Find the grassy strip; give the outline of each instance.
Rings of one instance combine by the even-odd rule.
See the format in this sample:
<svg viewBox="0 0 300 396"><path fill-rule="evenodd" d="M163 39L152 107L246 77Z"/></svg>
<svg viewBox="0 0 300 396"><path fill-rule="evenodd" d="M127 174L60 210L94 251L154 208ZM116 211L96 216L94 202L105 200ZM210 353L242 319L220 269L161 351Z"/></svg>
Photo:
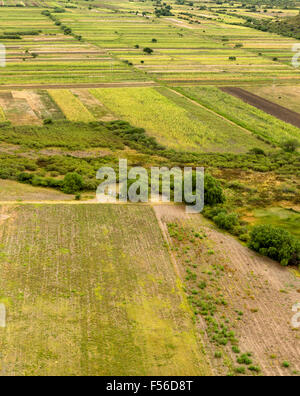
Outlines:
<svg viewBox="0 0 300 396"><path fill-rule="evenodd" d="M6 117L4 112L2 108L0 106L0 122L5 122L6 121Z"/></svg>
<svg viewBox="0 0 300 396"><path fill-rule="evenodd" d="M51 97L60 108L68 120L75 122L91 122L96 120L93 116L86 108L69 90L65 89L60 89L56 90L51 88L48 92Z"/></svg>

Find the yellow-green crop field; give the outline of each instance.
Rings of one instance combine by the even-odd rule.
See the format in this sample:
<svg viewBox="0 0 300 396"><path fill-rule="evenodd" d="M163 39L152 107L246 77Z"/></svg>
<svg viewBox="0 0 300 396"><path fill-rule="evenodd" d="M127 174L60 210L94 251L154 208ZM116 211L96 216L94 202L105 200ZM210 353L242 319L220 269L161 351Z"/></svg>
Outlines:
<svg viewBox="0 0 300 396"><path fill-rule="evenodd" d="M95 121L95 118L93 116L85 107L70 91L66 89L62 89L54 90L48 90L51 97L60 108L68 120L76 122L88 122Z"/></svg>
<svg viewBox="0 0 300 396"><path fill-rule="evenodd" d="M0 106L0 121L5 121L6 119L5 115L2 108Z"/></svg>
<svg viewBox="0 0 300 396"><path fill-rule="evenodd" d="M133 125L145 128L149 134L156 137L161 144L182 151L191 151L244 152L251 147L259 147L266 148L266 144L258 140L253 134L213 112L190 101L186 98L167 88L150 88L107 88L90 90L101 102L122 119L129 121Z"/></svg>
<svg viewBox="0 0 300 396"><path fill-rule="evenodd" d="M1 370L8 375L210 375L210 369L191 318L191 313L163 240L154 212L151 207L105 205L22 205L14 207L2 207L1 213L9 217L1 226L0 240L1 244L0 266L1 272L0 286L1 292L0 301L8 307L7 327L0 330Z"/></svg>
<svg viewBox="0 0 300 396"><path fill-rule="evenodd" d="M99 3L76 2L76 5L62 1L54 5L37 3L35 7L0 7L0 28L1 42L7 46L7 67L0 71L0 84L62 84L105 83L123 81L147 81L151 80L185 82L212 83L217 80L219 84L260 83L269 83L276 79L281 83L297 82L299 74L291 65L292 47L298 40L237 25L245 21L238 15L234 16L218 13L220 6L216 5L216 9L199 10L197 6L179 5L171 0L174 16L155 18L153 1L140 2L113 1L108 4ZM41 13L48 7L66 7L64 13L54 13L60 26ZM19 39L5 38L5 34L15 32L18 25L18 31L25 32L33 30L40 31L37 36L24 35ZM59 27L63 25L71 29L73 35L65 35ZM144 47L151 47L154 51L152 55L148 55L143 52ZM234 12L234 8L228 7L228 12Z"/></svg>

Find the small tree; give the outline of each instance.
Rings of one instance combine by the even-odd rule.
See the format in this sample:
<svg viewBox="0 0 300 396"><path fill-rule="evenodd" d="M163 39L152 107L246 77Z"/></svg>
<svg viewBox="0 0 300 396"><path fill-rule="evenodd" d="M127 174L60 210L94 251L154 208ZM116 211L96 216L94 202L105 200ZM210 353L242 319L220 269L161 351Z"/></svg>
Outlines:
<svg viewBox="0 0 300 396"><path fill-rule="evenodd" d="M295 152L298 148L300 145L299 141L296 139L292 139L285 141L282 145L283 150L287 152Z"/></svg>
<svg viewBox="0 0 300 396"><path fill-rule="evenodd" d="M65 192L67 194L74 194L79 192L83 187L83 180L82 176L75 172L73 173L67 173L63 181L62 188L63 192Z"/></svg>
<svg viewBox="0 0 300 396"><path fill-rule="evenodd" d="M147 47L143 49L144 52L150 55L153 53L153 49L152 49L148 47Z"/></svg>
<svg viewBox="0 0 300 396"><path fill-rule="evenodd" d="M219 182L212 176L208 174L206 174L204 180L204 187L205 201L205 205L213 206L219 204L224 203L225 201L225 197L221 186Z"/></svg>

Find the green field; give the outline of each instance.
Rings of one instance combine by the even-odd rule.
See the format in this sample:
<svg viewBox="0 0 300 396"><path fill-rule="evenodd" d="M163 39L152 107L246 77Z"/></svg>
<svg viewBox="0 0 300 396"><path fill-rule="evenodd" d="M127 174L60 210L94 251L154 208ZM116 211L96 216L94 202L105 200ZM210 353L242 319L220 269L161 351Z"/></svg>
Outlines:
<svg viewBox="0 0 300 396"><path fill-rule="evenodd" d="M237 125L232 125L228 120L224 119L202 107L198 106L187 99L166 88L146 88L108 89L91 89L92 93L112 111L121 118L127 120L133 125L145 128L149 134L156 137L160 143L168 147L182 151L190 151L207 152L211 151L222 152L246 152L249 148L258 146L264 148L268 147L258 140L250 133L242 129Z"/></svg>
<svg viewBox="0 0 300 396"><path fill-rule="evenodd" d="M296 39L280 37L275 34L261 31L238 25L245 22L240 16L228 15L234 11L229 7L226 14L213 9L199 10L198 7L179 6L172 0L173 17L153 18L154 6L152 1L138 2L128 2L120 1L110 5L81 2L71 8L65 8L65 13L56 13L52 10L56 5L37 3L35 7L2 7L0 15L0 34L4 37L2 41L7 47L7 67L0 72L0 84L51 84L98 83L128 81L144 81L155 79L162 81L193 81L201 83L237 84L244 83L271 83L275 79L281 83L298 82L298 72L291 65L291 49ZM18 39L10 38L4 34L18 32L25 33L32 30L40 32L37 36L23 35ZM55 24L48 16L40 14L48 7L60 25ZM151 55L146 55L142 49L146 47L151 47L155 52ZM71 28L72 34L64 35L61 26ZM69 4L65 2L60 2L59 7Z"/></svg>
<svg viewBox="0 0 300 396"><path fill-rule="evenodd" d="M6 118L2 108L0 106L0 123L2 120L2 122L6 120Z"/></svg>
<svg viewBox="0 0 300 396"><path fill-rule="evenodd" d="M2 207L1 211L10 217L2 225L0 266L2 275L0 280L1 294L0 302L5 302L8 308L7 329L0 329L1 366L6 375L197 375L211 374L191 319L191 314L181 288L181 282L175 274L154 213L151 208L134 206L58 205L24 205L15 207Z"/></svg>
<svg viewBox="0 0 300 396"><path fill-rule="evenodd" d="M183 93L210 109L252 132L262 138L266 141L276 145L280 145L285 140L293 138L300 140L300 130L256 108L245 103L241 100L223 92L217 88L213 87L187 87L183 88L179 88L179 92Z"/></svg>
<svg viewBox="0 0 300 396"><path fill-rule="evenodd" d="M59 90L50 90L48 91L51 97L61 110L67 119L74 122L91 122L96 120L93 116L85 107L70 91L65 89Z"/></svg>
<svg viewBox="0 0 300 396"><path fill-rule="evenodd" d="M299 221L300 223L300 213L295 210L278 207L272 207L274 208L255 209L252 213L253 220L252 221L253 224L268 224L288 230L290 232L299 238L300 236Z"/></svg>

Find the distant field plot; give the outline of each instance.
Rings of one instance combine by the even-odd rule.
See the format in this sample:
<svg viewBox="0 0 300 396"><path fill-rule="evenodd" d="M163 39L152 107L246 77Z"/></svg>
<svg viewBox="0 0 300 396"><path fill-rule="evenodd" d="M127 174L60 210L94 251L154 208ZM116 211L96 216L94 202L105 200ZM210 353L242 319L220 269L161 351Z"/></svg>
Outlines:
<svg viewBox="0 0 300 396"><path fill-rule="evenodd" d="M7 60L7 67L0 70L0 84L10 85L19 84L48 84L96 82L144 80L145 76L131 70L126 64L114 59L104 50L88 42L79 41L68 35L64 35L58 26L45 16L41 15L42 9L28 8L0 8L0 33L3 37L0 41L6 46ZM9 34L25 32L16 39L9 38ZM26 34L26 32L37 32L33 35Z"/></svg>
<svg viewBox="0 0 300 396"><path fill-rule="evenodd" d="M153 13L153 5L148 1L143 7L134 2L129 5L125 3L116 4L116 9L99 9L97 13L87 10L80 12L65 13L61 16L61 20L78 34L82 35L86 41L106 50L111 54L123 61L130 62L139 70L147 73L149 77L165 81L185 81L210 82L214 81L249 82L255 81L268 82L275 78L282 80L293 79L298 76L295 70L283 63L273 61L272 56L263 57L255 50L244 49L244 40L256 43L260 40L274 41L274 35L239 26L230 25L222 22L222 17L215 20L201 20L191 24L175 17L171 17L156 19L151 16L142 16L143 10L150 9ZM142 52L145 47L153 48L154 53L149 56ZM188 7L173 7L179 14ZM138 15L131 13L134 8Z"/></svg>
<svg viewBox="0 0 300 396"><path fill-rule="evenodd" d="M183 151L193 151L244 152L253 147L261 147L266 148L267 146L250 133L213 113L166 88L133 88L113 89L105 88L90 90L102 103L121 118L127 120L133 125L145 128L148 133L157 138L160 143L170 148L174 148Z"/></svg>
<svg viewBox="0 0 300 396"><path fill-rule="evenodd" d="M41 123L41 121L33 110L30 106L27 100L23 97L14 97L13 92L4 91L0 93L0 105L2 108L6 118L9 121L13 124L16 125L32 124L32 125Z"/></svg>
<svg viewBox="0 0 300 396"><path fill-rule="evenodd" d="M40 125L44 119L50 119L58 121L65 119L64 115L48 94L45 90L23 90L19 91L0 91L0 107L2 108L2 112L6 120L11 122L14 125Z"/></svg>
<svg viewBox="0 0 300 396"><path fill-rule="evenodd" d="M80 100L73 95L70 91L66 89L62 89L54 90L48 90L51 97L54 101L60 108L68 120L76 122L88 122L95 121L95 118L93 116L80 101Z"/></svg>
<svg viewBox="0 0 300 396"><path fill-rule="evenodd" d="M153 2L116 2L93 4L95 8L88 9L86 2L79 3L73 8L66 8L66 12L55 14L60 23L71 28L75 35L83 36L81 42L70 35L64 35L59 27L45 16L41 15L42 8L2 8L0 18L0 34L16 32L15 21L17 20L19 31L39 30L38 36L23 35L20 39L2 39L7 48L7 68L0 71L0 84L54 84L105 83L123 81L144 81L155 78L160 81L170 81L226 84L261 83L267 83L277 79L282 82L298 80L298 72L290 64L293 40L245 27L228 24L244 22L241 18L200 10L195 7L183 6L172 3L175 17L155 18ZM146 55L143 51L147 46L154 50L153 55ZM187 11L195 16L189 21L185 20ZM65 3L49 3L49 7L62 6Z"/></svg>
<svg viewBox="0 0 300 396"><path fill-rule="evenodd" d="M277 227L283 228L295 235L295 236L300 237L300 230L299 226L300 222L300 212L291 209L287 209L279 207L272 207L270 208L255 209L251 214L247 214L245 218L248 222L249 220L251 224L268 224Z"/></svg>
<svg viewBox="0 0 300 396"><path fill-rule="evenodd" d="M90 93L88 89L72 89L71 92L77 97L93 116L96 119L100 121L111 121L116 119L116 118L109 109L108 109L94 96Z"/></svg>
<svg viewBox="0 0 300 396"><path fill-rule="evenodd" d="M7 329L0 329L1 365L7 375L210 375L210 370L194 327L189 308L171 262L152 208L132 206L74 205L23 205L16 207L2 207L1 214L0 301L7 306Z"/></svg>
<svg viewBox="0 0 300 396"><path fill-rule="evenodd" d="M271 143L278 145L282 144L283 141L292 138L296 138L300 141L300 129L299 129L276 118L258 109L243 102L243 101L223 92L217 88L213 87L185 87L177 89L181 92L205 106L215 111L223 116L244 127L258 136Z"/></svg>
<svg viewBox="0 0 300 396"><path fill-rule="evenodd" d="M271 86L258 86L252 87L252 86L245 88L247 90L266 99L297 112L300 113L300 86L285 86L273 85Z"/></svg>

